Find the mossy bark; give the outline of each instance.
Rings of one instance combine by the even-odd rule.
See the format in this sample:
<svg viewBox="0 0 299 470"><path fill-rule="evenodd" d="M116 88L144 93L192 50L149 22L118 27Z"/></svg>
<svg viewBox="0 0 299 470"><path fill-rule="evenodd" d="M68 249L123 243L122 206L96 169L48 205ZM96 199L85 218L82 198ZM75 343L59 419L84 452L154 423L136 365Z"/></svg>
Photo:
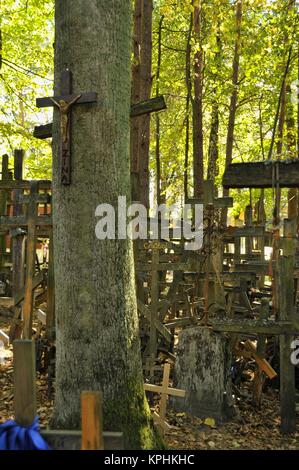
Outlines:
<svg viewBox="0 0 299 470"><path fill-rule="evenodd" d="M61 72L67 67L73 72L73 93L78 94L89 91L98 92L98 103L94 105L76 105L72 111L72 182L70 186L62 186L60 180L60 164L59 111L54 110L53 149L53 222L55 278L56 293L55 298L57 335L56 393L52 425L59 428L75 429L80 427L80 391L102 389L104 397L104 430L123 430L127 448L158 448L161 444L152 426L150 412L144 396L135 292L132 244L127 240L98 240L95 235L96 218L95 211L100 203L109 203L116 207L119 195L127 196L128 202L130 193L129 161L130 67L131 28L131 0L56 0L55 77L55 93L59 94L61 86Z"/></svg>

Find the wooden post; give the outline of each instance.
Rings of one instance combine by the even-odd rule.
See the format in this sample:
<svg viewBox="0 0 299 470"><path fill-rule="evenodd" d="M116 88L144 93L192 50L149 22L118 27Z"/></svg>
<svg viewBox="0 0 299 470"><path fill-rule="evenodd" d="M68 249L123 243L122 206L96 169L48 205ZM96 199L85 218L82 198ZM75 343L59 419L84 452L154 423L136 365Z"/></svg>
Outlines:
<svg viewBox="0 0 299 470"><path fill-rule="evenodd" d="M53 240L53 234L51 229L49 240L49 256L48 267L47 290L47 306L46 329L46 335L49 340L53 340L55 336L55 300L54 267Z"/></svg>
<svg viewBox="0 0 299 470"><path fill-rule="evenodd" d="M255 406L259 409L261 405L262 391L264 383L264 379L263 372L257 363L256 365L253 384L253 401ZM266 349L266 335L258 335L257 343L257 347L256 351L257 355L263 359L265 357ZM269 315L269 304L267 299L262 299L261 304L261 309L259 319L261 322L268 319Z"/></svg>
<svg viewBox="0 0 299 470"><path fill-rule="evenodd" d="M281 321L292 320L294 317L294 278L294 244L295 228L296 220L284 219L284 237L282 241L283 255L278 260L278 281L279 303L279 318ZM291 361L291 346L294 336L286 334L280 336L280 385L281 429L282 433L287 434L292 433L296 431L296 400L295 377L295 367Z"/></svg>
<svg viewBox="0 0 299 470"><path fill-rule="evenodd" d="M12 282L13 286L13 296L15 296L18 291L23 288L24 284L24 273L25 239L24 235L21 234L14 237L12 243L12 252L13 274L13 278ZM19 181L23 180L24 151L20 149L14 151L14 176L15 180ZM20 189L13 190L13 199L14 203L13 208L13 216L21 216L23 212L23 205L16 202L18 197L24 192Z"/></svg>
<svg viewBox="0 0 299 470"><path fill-rule="evenodd" d="M29 340L18 340L13 342L14 364L14 401L15 419L18 424L22 426L27 427L31 425L36 415L36 386L35 382L36 378L35 363L35 345L33 341Z"/></svg>
<svg viewBox="0 0 299 470"><path fill-rule="evenodd" d="M1 269L3 267L5 262L6 246L6 235L1 235L0 238L0 265ZM7 190L1 190L0 193L0 215L7 215ZM8 164L8 155L6 154L2 156L2 180L4 181L8 179L9 179Z"/></svg>
<svg viewBox="0 0 299 470"><path fill-rule="evenodd" d="M152 258L151 287L151 294L150 317L150 348L149 353L150 357L150 361L153 365L156 359L157 351L157 340L156 321L158 313L159 292L158 277L159 252L159 249L153 248L152 254Z"/></svg>
<svg viewBox="0 0 299 470"><path fill-rule="evenodd" d="M247 205L245 209L245 226L250 227L252 227L252 207L251 205ZM251 237L246 237L245 241L246 253L248 255L250 255L252 252L253 245L253 241Z"/></svg>
<svg viewBox="0 0 299 470"><path fill-rule="evenodd" d="M102 392L95 392L83 391L81 394L81 401L82 423L82 450L104 450L103 428L102 405Z"/></svg>
<svg viewBox="0 0 299 470"><path fill-rule="evenodd" d="M33 182L31 185L30 194L31 198L28 204L28 221L27 244L26 269L26 274L25 293L23 307L23 318L24 322L23 335L25 339L30 339L32 335L33 300L33 280L35 272L36 239L36 227L37 205L34 196L38 191L38 183Z"/></svg>

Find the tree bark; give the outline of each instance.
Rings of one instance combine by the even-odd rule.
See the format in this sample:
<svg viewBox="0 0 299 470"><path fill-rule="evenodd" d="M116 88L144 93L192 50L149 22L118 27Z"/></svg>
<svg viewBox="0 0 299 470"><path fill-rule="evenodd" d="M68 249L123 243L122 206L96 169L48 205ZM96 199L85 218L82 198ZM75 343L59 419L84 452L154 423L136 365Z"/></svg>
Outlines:
<svg viewBox="0 0 299 470"><path fill-rule="evenodd" d="M134 30L133 51L134 59L132 69L132 94L131 98L133 103L149 99L151 95L152 77L152 16L153 4L152 0L135 0L134 21ZM147 207L149 207L149 157L150 135L150 114L133 119L131 125L131 162L132 196L134 200L142 202Z"/></svg>
<svg viewBox="0 0 299 470"><path fill-rule="evenodd" d="M157 201L157 205L160 205L162 201L161 198L161 170L160 147L160 118L159 113L156 113L156 145L155 149L156 163L156 181ZM159 96L160 84L160 73L162 57L162 28L164 17L165 16L161 16L159 23L158 36L158 55L157 59L156 80L156 96ZM165 202L164 199L163 197L163 202Z"/></svg>
<svg viewBox="0 0 299 470"><path fill-rule="evenodd" d="M142 0L135 0L134 15L133 40L133 52L132 75L131 101L133 104L141 101L140 94L140 78L141 56L142 19ZM140 183L139 179L140 143L140 118L134 118L131 121L130 148L131 162L130 172L131 170L131 189L132 199L135 201L139 201L139 191Z"/></svg>
<svg viewBox="0 0 299 470"><path fill-rule="evenodd" d="M102 390L104 398L104 429L111 431L123 431L127 448L152 448L158 445L151 423L150 412L144 395L134 280L134 271L132 243L128 240L98 240L95 235L95 210L100 203L109 203L116 208L119 194L130 199L129 148L131 17L131 1L117 0L110 2L103 0L56 0L55 81L55 93L61 90L61 73L66 66L73 72L73 92L77 94L87 91L98 92L98 103L93 105L78 105L72 109L72 184L68 186L60 185L60 161L59 112L54 110L53 139L53 217L56 322L57 334L56 393L52 424L58 428L75 429L80 427L80 391L85 390Z"/></svg>
<svg viewBox="0 0 299 470"><path fill-rule="evenodd" d="M197 50L194 57L194 89L193 112L193 166L194 188L194 197L201 197L204 174L204 161L203 138L203 113L202 109L203 103L203 60L202 37L201 23L202 19L202 5L201 0L196 0L194 3L194 14L193 18L194 24L194 36Z"/></svg>
<svg viewBox="0 0 299 470"><path fill-rule="evenodd" d="M216 38L217 50L215 56L215 60L217 69L217 73L214 78L213 93L214 97L213 98L212 108L211 127L209 140L208 159L208 172L207 179L215 182L215 178L218 174L218 164L219 150L218 146L219 136L219 108L217 94L217 78L219 71L219 67L221 52L220 22L218 21Z"/></svg>
<svg viewBox="0 0 299 470"><path fill-rule="evenodd" d="M141 101L149 99L151 95L152 79L152 22L153 0L143 0L142 21L142 32L141 55L141 68L140 93ZM150 115L149 114L140 117L140 201L145 207L149 208L149 184L150 179L149 174L149 159L150 137Z"/></svg>
<svg viewBox="0 0 299 470"><path fill-rule="evenodd" d="M239 73L240 51L241 41L241 30L243 7L243 0L237 0L236 7L236 38L235 43L233 64L232 85L232 92L230 102L229 118L227 135L226 146L226 161L225 163L226 167L232 162L233 148L234 133L236 113L237 107L238 91ZM226 196L230 192L226 189L224 189L223 194ZM227 214L227 208L224 212Z"/></svg>
<svg viewBox="0 0 299 470"><path fill-rule="evenodd" d="M192 100L192 93L191 70L191 39L193 24L193 15L191 12L190 16L189 27L187 38L186 49L185 72L185 78L187 94L186 99L186 114L185 125L186 129L185 140L185 148L184 171L184 196L185 200L188 199L188 185L189 163L189 154L190 132L190 119L189 115L190 111L190 103Z"/></svg>

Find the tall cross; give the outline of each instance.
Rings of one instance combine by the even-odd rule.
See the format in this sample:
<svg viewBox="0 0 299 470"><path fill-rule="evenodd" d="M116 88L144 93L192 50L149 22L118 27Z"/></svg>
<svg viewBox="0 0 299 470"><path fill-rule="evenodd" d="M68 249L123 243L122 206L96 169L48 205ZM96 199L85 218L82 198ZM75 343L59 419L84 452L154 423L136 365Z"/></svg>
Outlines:
<svg viewBox="0 0 299 470"><path fill-rule="evenodd" d="M60 113L60 144L61 166L61 183L68 186L71 182L71 111L74 104L89 104L97 102L97 93L92 92L77 94L72 94L72 74L70 70L66 69L62 74L61 79L61 95L52 97L37 98L36 103L37 107L40 108L53 106L57 107Z"/></svg>

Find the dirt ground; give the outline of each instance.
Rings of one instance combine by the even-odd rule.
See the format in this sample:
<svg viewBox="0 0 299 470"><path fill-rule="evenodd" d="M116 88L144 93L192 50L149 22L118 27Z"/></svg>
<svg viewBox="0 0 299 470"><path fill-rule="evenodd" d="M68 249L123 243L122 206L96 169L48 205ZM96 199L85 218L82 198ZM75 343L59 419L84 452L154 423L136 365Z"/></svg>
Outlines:
<svg viewBox="0 0 299 470"><path fill-rule="evenodd" d="M297 416L297 431L293 436L285 437L280 434L279 399L278 390L268 387L264 393L261 410L257 410L252 406L251 397L250 382L246 381L238 388L238 399L236 404L238 412L237 417L232 421L223 425L207 425L200 419L184 413L174 412L169 406L167 420L172 430L166 433L165 440L168 449L209 450L299 450L299 416ZM13 372L11 348L7 349L0 348L0 423L13 418ZM52 411L53 401L48 399L47 390L48 390L47 377L38 373L37 382L37 394L38 414L41 425L47 426ZM0 328L7 332L7 319L0 318Z"/></svg>

